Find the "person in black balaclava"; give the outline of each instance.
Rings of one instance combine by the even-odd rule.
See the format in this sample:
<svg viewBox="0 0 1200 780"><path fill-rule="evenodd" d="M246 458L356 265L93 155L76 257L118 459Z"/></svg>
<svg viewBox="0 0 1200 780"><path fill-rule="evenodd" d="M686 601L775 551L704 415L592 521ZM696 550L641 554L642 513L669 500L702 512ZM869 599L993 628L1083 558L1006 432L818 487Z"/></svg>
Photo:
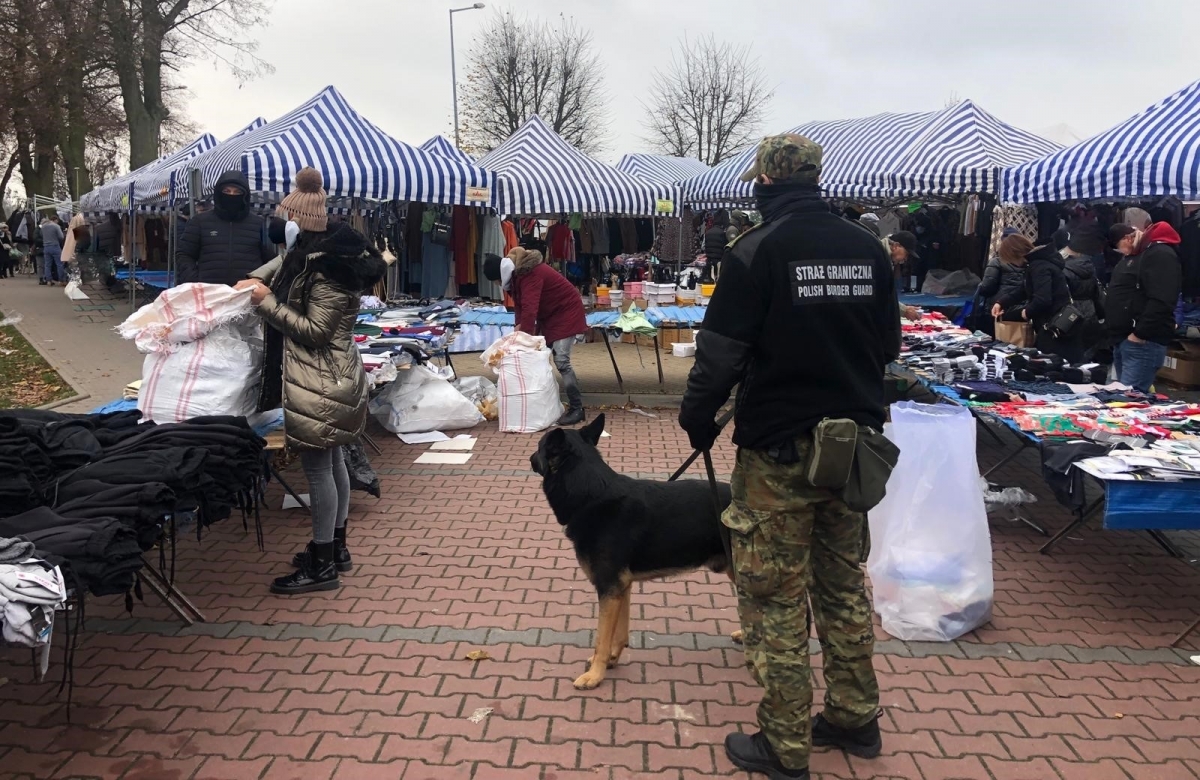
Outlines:
<svg viewBox="0 0 1200 780"><path fill-rule="evenodd" d="M228 171L218 179L213 193L214 208L210 211L196 214L188 223L180 240L176 258L177 273L176 284L198 282L233 285L276 256L276 249L269 239L262 219L250 213L250 188L246 178L240 171Z"/></svg>

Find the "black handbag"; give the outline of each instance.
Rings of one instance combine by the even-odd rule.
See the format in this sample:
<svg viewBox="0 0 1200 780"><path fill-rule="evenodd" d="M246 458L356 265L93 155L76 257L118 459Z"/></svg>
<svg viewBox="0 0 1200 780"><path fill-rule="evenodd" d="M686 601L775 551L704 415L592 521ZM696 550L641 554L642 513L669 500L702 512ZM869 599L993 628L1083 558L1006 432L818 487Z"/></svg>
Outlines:
<svg viewBox="0 0 1200 780"><path fill-rule="evenodd" d="M1068 304L1055 314L1047 324L1047 328L1054 332L1060 338L1069 336L1084 319L1083 313L1071 298Z"/></svg>
<svg viewBox="0 0 1200 780"><path fill-rule="evenodd" d="M430 233L430 239L432 243L442 246L449 246L451 242L452 221L449 213L443 212L439 213L432 226Z"/></svg>

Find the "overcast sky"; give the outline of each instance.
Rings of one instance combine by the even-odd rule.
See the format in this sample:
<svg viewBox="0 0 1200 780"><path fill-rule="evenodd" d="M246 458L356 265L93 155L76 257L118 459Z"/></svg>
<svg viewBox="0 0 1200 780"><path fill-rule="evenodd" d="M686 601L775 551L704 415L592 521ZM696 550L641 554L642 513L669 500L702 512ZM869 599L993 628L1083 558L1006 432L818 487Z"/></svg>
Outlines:
<svg viewBox="0 0 1200 780"><path fill-rule="evenodd" d="M668 65L673 44L684 35L712 35L754 48L775 87L764 132L775 132L811 120L852 118L887 111L921 111L939 109L952 97L969 98L1005 121L1034 132L1065 123L1085 137L1103 130L1200 77L1200 3L1178 0L740 0L526 0L488 3L488 9L454 15L460 67L482 22L499 9L550 19L565 13L591 31L603 62L612 120L603 159L613 163L626 151L651 151L643 140L641 98L654 70ZM417 145L435 133L452 134L448 8L472 4L422 0L277 0L268 26L259 32L260 55L275 67L275 73L242 85L213 63L197 63L183 73L192 93L188 113L197 124L222 140L259 114L270 120L295 107L328 84L334 84L360 113L400 140Z"/></svg>

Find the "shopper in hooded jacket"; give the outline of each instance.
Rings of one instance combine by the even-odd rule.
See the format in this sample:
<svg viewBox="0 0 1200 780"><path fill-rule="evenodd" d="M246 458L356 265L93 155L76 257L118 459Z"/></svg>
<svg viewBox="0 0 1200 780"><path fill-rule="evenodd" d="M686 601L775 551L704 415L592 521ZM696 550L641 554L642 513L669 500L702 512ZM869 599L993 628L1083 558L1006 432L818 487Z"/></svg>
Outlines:
<svg viewBox="0 0 1200 780"><path fill-rule="evenodd" d="M1020 313L1023 320L1033 323L1037 348L1044 353L1059 355L1071 363L1083 363L1083 323L1077 323L1068 333L1062 333L1053 328L1051 324L1054 319L1072 300L1065 273L1065 260L1051 242L1036 248L1027 255L1026 285L1026 301Z"/></svg>
<svg viewBox="0 0 1200 780"><path fill-rule="evenodd" d="M250 211L250 187L245 175L232 169L219 178L214 189L214 209L198 214L188 221L176 252L177 284L196 282L235 285L254 270L275 256L276 250L267 237L264 221Z"/></svg>
<svg viewBox="0 0 1200 780"><path fill-rule="evenodd" d="M353 333L362 294L376 285L386 273L386 262L364 236L343 222L329 229L320 173L307 167L297 175L298 189L282 201L277 214L301 229L288 253L253 271L238 287L253 287L252 301L267 324L259 410L283 408L285 437L288 449L298 452L309 484L313 540L292 560L297 572L274 580L272 592L288 595L339 588L339 572L349 571L352 564L346 541L346 520L349 512L350 482L341 448L357 440L366 426L368 383Z"/></svg>
<svg viewBox="0 0 1200 780"><path fill-rule="evenodd" d="M1158 369L1162 366L1176 329L1174 311L1182 287L1182 268L1176 249L1182 239L1169 223L1159 222L1151 225L1145 232L1115 226L1110 234L1116 245L1126 247L1130 254L1125 255L1113 270L1108 289L1105 327L1114 350L1114 366L1117 381L1146 393L1150 390Z"/></svg>

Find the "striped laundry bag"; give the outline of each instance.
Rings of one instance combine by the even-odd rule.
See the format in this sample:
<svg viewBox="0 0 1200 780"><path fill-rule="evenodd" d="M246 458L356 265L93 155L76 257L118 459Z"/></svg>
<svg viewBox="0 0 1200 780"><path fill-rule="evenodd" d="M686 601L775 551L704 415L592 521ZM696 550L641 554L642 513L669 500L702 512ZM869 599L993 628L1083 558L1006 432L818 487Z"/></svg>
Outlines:
<svg viewBox="0 0 1200 780"><path fill-rule="evenodd" d="M558 385L554 373L551 350L547 348L543 337L530 335L523 332L514 332L494 342L480 358L498 375L497 383L499 396L499 423L501 432L534 433L550 427L556 422L563 412Z"/></svg>
<svg viewBox="0 0 1200 780"><path fill-rule="evenodd" d="M129 317L117 330L145 354L138 407L145 419L161 423L176 422L207 415L247 416L255 413L263 347L261 320L253 312L249 289L238 291L226 285L191 283L171 288Z"/></svg>

